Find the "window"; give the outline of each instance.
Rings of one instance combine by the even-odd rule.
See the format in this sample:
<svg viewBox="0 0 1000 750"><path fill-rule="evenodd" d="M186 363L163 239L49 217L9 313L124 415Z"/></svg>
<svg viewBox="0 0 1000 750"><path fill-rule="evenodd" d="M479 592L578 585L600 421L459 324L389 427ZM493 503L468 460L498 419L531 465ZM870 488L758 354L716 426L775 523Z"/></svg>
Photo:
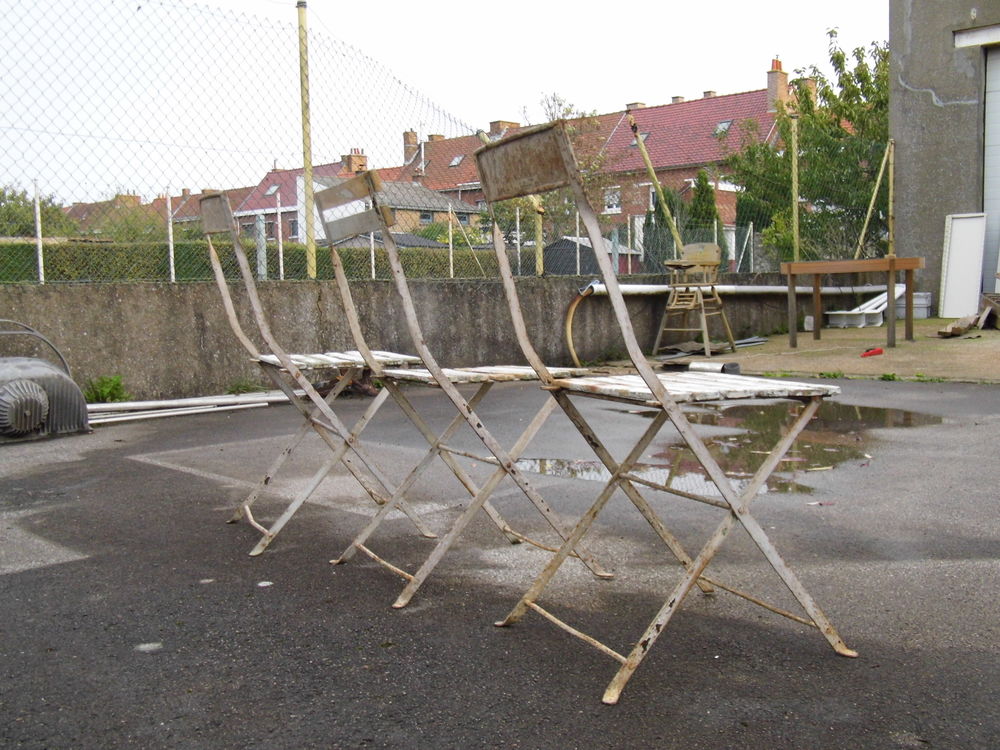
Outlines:
<svg viewBox="0 0 1000 750"><path fill-rule="evenodd" d="M727 133L732 123L732 120L725 120L719 122L716 126L714 133L715 136L719 136L723 135Z"/></svg>
<svg viewBox="0 0 1000 750"><path fill-rule="evenodd" d="M462 161L464 157L464 154L459 154L453 158L449 165L451 167L455 167L459 165Z"/></svg>
<svg viewBox="0 0 1000 750"><path fill-rule="evenodd" d="M420 224L429 224L433 222L433 216L432 212L428 211L420 211Z"/></svg>
<svg viewBox="0 0 1000 750"><path fill-rule="evenodd" d="M253 221L248 223L241 223L241 234L248 237L252 237L254 234L254 225Z"/></svg>
<svg viewBox="0 0 1000 750"><path fill-rule="evenodd" d="M604 189L604 205L603 214L616 214L621 213L621 194L620 185Z"/></svg>
<svg viewBox="0 0 1000 750"><path fill-rule="evenodd" d="M265 237L275 237L275 223L272 219L265 222Z"/></svg>
<svg viewBox="0 0 1000 750"><path fill-rule="evenodd" d="M657 196L656 192L655 187L649 185L649 204L648 206L649 210L655 210L657 203Z"/></svg>
<svg viewBox="0 0 1000 750"><path fill-rule="evenodd" d="M468 226L470 221L469 214L465 213L457 213L458 223L464 226Z"/></svg>
<svg viewBox="0 0 1000 750"><path fill-rule="evenodd" d="M643 143L645 143L649 135L649 132L641 132L640 135L642 139ZM630 144L631 147L637 147L638 143L636 138L634 137Z"/></svg>
<svg viewBox="0 0 1000 750"><path fill-rule="evenodd" d="M289 220L289 238L298 238L298 223L297 219L293 218Z"/></svg>

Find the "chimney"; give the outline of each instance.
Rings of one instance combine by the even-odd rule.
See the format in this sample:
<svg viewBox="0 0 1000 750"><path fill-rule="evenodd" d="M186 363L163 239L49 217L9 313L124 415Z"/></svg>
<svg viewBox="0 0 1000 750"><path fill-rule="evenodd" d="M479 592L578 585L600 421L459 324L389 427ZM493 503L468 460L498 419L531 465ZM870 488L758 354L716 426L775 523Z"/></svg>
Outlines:
<svg viewBox="0 0 1000 750"><path fill-rule="evenodd" d="M779 102L786 103L789 97L788 84L788 74L783 72L781 62L776 55L772 60L770 69L767 74L768 111L773 112L777 111L777 106Z"/></svg>
<svg viewBox="0 0 1000 750"><path fill-rule="evenodd" d="M434 142L444 140L446 136L439 134L432 134L428 136L428 142Z"/></svg>
<svg viewBox="0 0 1000 750"><path fill-rule="evenodd" d="M183 188L181 192L181 197L184 198L190 197L192 191L188 188Z"/></svg>
<svg viewBox="0 0 1000 750"><path fill-rule="evenodd" d="M703 98L713 98L717 95L716 91L712 90L707 90L703 92Z"/></svg>
<svg viewBox="0 0 1000 750"><path fill-rule="evenodd" d="M403 132L404 158L404 164L410 162L416 155L418 151L418 136L416 132L412 130L408 130Z"/></svg>
<svg viewBox="0 0 1000 750"><path fill-rule="evenodd" d="M671 99L671 103L674 104L683 103L686 99L682 96L673 96Z"/></svg>
<svg viewBox="0 0 1000 750"><path fill-rule="evenodd" d="M508 121L499 120L497 121L492 121L490 124L489 136L500 136L506 131L512 129L520 128L519 123Z"/></svg>
<svg viewBox="0 0 1000 750"><path fill-rule="evenodd" d="M646 106L646 104L642 102L635 102L626 104L626 110L633 110L644 109Z"/></svg>
<svg viewBox="0 0 1000 750"><path fill-rule="evenodd" d="M807 77L800 80L801 86L807 90L813 102L816 101L817 86L815 78Z"/></svg>
<svg viewBox="0 0 1000 750"><path fill-rule="evenodd" d="M350 154L342 155L342 161L344 165L344 171L352 175L356 175L367 170L367 158L362 149L356 148L351 148Z"/></svg>

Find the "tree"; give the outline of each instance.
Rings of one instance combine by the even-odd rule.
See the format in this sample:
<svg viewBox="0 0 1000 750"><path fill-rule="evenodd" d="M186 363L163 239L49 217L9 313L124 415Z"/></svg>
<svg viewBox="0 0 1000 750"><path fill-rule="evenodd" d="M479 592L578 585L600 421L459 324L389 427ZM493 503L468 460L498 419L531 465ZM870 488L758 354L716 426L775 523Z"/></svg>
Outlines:
<svg viewBox="0 0 1000 750"><path fill-rule="evenodd" d="M485 244L485 240L478 226L464 226L455 224L451 234L453 246L458 247L466 246L472 249L473 245L480 244ZM449 240L449 221L441 221L432 223L421 227L414 232L417 236L437 242L447 244Z"/></svg>
<svg viewBox="0 0 1000 750"><path fill-rule="evenodd" d="M647 266L651 272L662 273L661 261L675 257L674 239L668 223L672 220L683 238L688 222L689 206L684 202L677 191L663 187L663 194L671 219L667 218L658 199L654 208L647 211L643 227L643 245L647 260Z"/></svg>
<svg viewBox="0 0 1000 750"><path fill-rule="evenodd" d="M865 238L864 251L868 256L883 255L888 207L886 183L875 185L888 140L888 46L884 42L854 49L849 55L838 46L836 31L830 31L829 59L835 75L831 81L815 66L797 73L804 76L795 82L792 102L778 104L777 141L765 143L753 129L739 129L740 139L727 160L729 179L744 188L744 218L751 206L756 210L755 227L766 227L761 239L781 261L792 257L791 161L792 117L797 117L798 133L800 244L802 258L829 258L853 256L872 194L878 188L874 213ZM815 82L815 96L810 83Z"/></svg>
<svg viewBox="0 0 1000 750"><path fill-rule="evenodd" d="M11 186L0 187L0 236L19 237L32 237L36 235L34 208L34 201L25 190L18 190ZM40 220L43 236L65 236L74 234L76 230L75 222L66 215L62 208L53 197L40 197Z"/></svg>
<svg viewBox="0 0 1000 750"><path fill-rule="evenodd" d="M147 205L133 204L116 200L110 209L92 228L103 237L122 242L136 242L160 240L165 239L165 219Z"/></svg>
<svg viewBox="0 0 1000 750"><path fill-rule="evenodd" d="M709 180L707 172L703 169L698 172L693 192L686 230L683 234L685 242L711 242L717 244L722 250L722 261L728 259L727 246L717 208L715 192Z"/></svg>

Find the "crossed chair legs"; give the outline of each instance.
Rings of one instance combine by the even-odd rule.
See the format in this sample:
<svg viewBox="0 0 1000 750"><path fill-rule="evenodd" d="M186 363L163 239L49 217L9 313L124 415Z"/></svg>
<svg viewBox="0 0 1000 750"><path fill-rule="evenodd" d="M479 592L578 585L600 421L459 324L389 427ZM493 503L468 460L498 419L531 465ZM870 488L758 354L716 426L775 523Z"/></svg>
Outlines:
<svg viewBox="0 0 1000 750"><path fill-rule="evenodd" d="M683 432L691 428L676 421L687 418L671 409L662 410L622 462L615 463L565 392L556 396L569 417L595 447L595 451L612 475L601 492L561 547L507 616L496 624L501 627L516 623L531 609L618 661L621 666L607 687L602 701L609 704L617 703L622 690L693 586L698 584L707 594L716 586L781 615L818 629L838 654L853 657L858 653L847 647L832 624L785 563L760 525L750 513L750 505L795 439L815 413L822 399L816 396L809 400L789 431L779 442L758 469L742 493L738 492L706 448L699 458L725 500L721 503L707 502L725 507L727 513L695 557L688 556L647 504L636 501L639 496L630 473L639 457L668 418ZM617 488L622 489L682 564L685 573L627 656L622 654L567 624L537 604L537 600L565 560L569 549L582 540ZM753 596L706 577L704 572L732 529L738 525L742 527L807 614L806 618L771 605ZM695 444L688 443L697 454L705 445L699 441Z"/></svg>

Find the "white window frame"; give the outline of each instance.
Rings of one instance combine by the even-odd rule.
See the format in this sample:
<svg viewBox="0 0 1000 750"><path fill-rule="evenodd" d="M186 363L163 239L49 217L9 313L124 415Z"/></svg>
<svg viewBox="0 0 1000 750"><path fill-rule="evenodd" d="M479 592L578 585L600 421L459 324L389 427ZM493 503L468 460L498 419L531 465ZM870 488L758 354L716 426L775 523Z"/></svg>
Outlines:
<svg viewBox="0 0 1000 750"><path fill-rule="evenodd" d="M602 213L606 215L623 213L622 212L621 185L616 186L610 186L604 189L603 193L604 207Z"/></svg>

